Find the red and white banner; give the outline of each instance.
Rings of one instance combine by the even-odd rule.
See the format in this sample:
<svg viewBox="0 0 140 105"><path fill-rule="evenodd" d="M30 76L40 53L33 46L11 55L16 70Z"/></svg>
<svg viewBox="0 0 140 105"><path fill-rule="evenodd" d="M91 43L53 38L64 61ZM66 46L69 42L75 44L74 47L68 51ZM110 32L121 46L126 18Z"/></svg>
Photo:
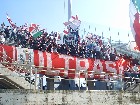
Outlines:
<svg viewBox="0 0 140 105"><path fill-rule="evenodd" d="M119 61L114 62L110 61L99 60L91 59L86 59L74 57L73 56L63 55L56 53L41 52L41 51L22 48L16 48L12 46L1 45L0 48L0 60L1 62L4 61L5 55L4 57L4 52L7 56L6 57L6 62L11 63L12 63L15 61L16 61L20 64L24 63L27 60L29 60L29 64L32 65L33 65L40 70L38 73L43 74L49 76L58 76L72 78L78 77L83 78L87 77L90 78L104 78L104 76L100 74L104 73L103 72L107 73L111 73L120 74L121 72L119 69L120 65ZM7 65L10 66L12 65ZM22 60L21 58L22 56ZM122 66L124 66L123 64Z"/></svg>
<svg viewBox="0 0 140 105"><path fill-rule="evenodd" d="M136 2L136 0L130 0L129 11L130 23L131 31L134 37L136 43L138 47L139 50L140 48L140 40L139 42L140 38L140 13L138 11L139 7L137 6L139 6L139 2Z"/></svg>
<svg viewBox="0 0 140 105"><path fill-rule="evenodd" d="M7 19L11 26L14 28L16 27L16 25L11 19L8 15L7 13Z"/></svg>

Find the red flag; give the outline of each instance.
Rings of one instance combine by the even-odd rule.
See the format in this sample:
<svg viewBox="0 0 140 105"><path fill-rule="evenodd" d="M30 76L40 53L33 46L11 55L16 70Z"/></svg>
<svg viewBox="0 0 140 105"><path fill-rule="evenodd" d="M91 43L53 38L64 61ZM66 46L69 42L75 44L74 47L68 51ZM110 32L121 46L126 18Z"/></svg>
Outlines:
<svg viewBox="0 0 140 105"><path fill-rule="evenodd" d="M39 26L36 24L31 24L30 26L34 28L37 28Z"/></svg>
<svg viewBox="0 0 140 105"><path fill-rule="evenodd" d="M76 17L72 16L72 19L76 19Z"/></svg>
<svg viewBox="0 0 140 105"><path fill-rule="evenodd" d="M134 47L134 50L138 50L139 52L139 49L137 45Z"/></svg>
<svg viewBox="0 0 140 105"><path fill-rule="evenodd" d="M66 30L62 31L66 34L70 33Z"/></svg>
<svg viewBox="0 0 140 105"><path fill-rule="evenodd" d="M7 18L8 22L12 25L11 26L15 28L16 26L8 15L7 13Z"/></svg>
<svg viewBox="0 0 140 105"><path fill-rule="evenodd" d="M70 22L64 22L63 24L66 26L70 24Z"/></svg>
<svg viewBox="0 0 140 105"><path fill-rule="evenodd" d="M29 27L28 30L30 32L31 32L36 28L32 27Z"/></svg>

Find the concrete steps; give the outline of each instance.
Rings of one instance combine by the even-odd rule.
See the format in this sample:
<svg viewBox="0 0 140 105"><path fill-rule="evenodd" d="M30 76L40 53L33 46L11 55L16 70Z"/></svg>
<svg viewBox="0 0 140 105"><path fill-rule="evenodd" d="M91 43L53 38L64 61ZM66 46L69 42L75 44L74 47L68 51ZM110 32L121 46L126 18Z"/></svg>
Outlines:
<svg viewBox="0 0 140 105"><path fill-rule="evenodd" d="M19 90L20 88L23 89L35 89L35 86L31 84L31 86L29 82L25 80L25 77L21 77L18 73L15 72L10 70L1 64L0 65L0 72L1 76L0 74L1 81L5 80L10 82L6 82L8 83L7 84L9 83L10 86L12 83L14 89L14 85L16 89L16 86Z"/></svg>

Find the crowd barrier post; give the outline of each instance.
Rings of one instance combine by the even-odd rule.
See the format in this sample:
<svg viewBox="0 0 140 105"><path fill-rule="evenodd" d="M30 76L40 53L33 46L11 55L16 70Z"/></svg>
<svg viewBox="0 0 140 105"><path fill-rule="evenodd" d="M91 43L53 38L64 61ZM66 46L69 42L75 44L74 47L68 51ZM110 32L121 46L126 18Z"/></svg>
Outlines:
<svg viewBox="0 0 140 105"><path fill-rule="evenodd" d="M37 68L35 68L35 90L38 88L36 87L37 85Z"/></svg>
<svg viewBox="0 0 140 105"><path fill-rule="evenodd" d="M87 74L88 70L86 70L86 79L85 77L86 81L86 90L88 90L87 82L88 74L88 72Z"/></svg>
<svg viewBox="0 0 140 105"><path fill-rule="evenodd" d="M79 79L79 92L80 90L80 69L78 73Z"/></svg>
<svg viewBox="0 0 140 105"><path fill-rule="evenodd" d="M31 80L32 74L31 76L32 72L32 67L31 65L30 72L30 90L31 88Z"/></svg>

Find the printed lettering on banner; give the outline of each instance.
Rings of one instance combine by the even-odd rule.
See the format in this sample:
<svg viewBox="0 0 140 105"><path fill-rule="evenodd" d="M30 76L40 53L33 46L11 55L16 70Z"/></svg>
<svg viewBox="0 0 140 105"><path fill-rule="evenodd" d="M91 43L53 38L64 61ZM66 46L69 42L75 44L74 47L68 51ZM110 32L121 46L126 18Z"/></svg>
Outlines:
<svg viewBox="0 0 140 105"><path fill-rule="evenodd" d="M34 64L34 53L33 49L21 48L17 48L17 61L21 64Z"/></svg>

